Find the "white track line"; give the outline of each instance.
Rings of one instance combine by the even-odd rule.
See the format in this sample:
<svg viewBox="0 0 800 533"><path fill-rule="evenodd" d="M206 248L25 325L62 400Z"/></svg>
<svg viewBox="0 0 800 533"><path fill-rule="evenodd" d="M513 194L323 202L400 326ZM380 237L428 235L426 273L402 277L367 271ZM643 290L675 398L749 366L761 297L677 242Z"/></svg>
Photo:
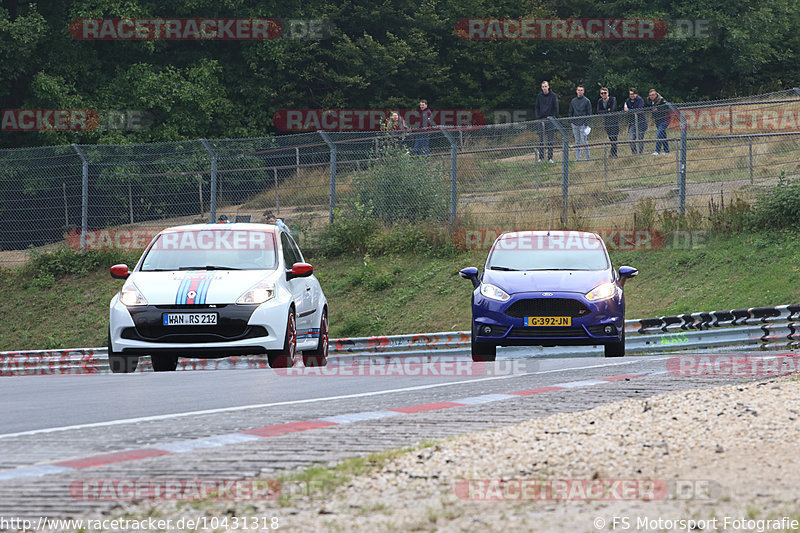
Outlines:
<svg viewBox="0 0 800 533"><path fill-rule="evenodd" d="M40 429L6 434L0 434L0 439L49 433L79 429L94 428L163 420L185 417L232 412L281 406L306 404L325 401L326 402L338 400L369 397L397 393L408 392L457 385L514 378L523 376L620 366L669 359L665 357L658 358L649 357L641 359L596 365L511 374L507 375L425 385L395 389L327 397L230 407L134 418Z"/></svg>

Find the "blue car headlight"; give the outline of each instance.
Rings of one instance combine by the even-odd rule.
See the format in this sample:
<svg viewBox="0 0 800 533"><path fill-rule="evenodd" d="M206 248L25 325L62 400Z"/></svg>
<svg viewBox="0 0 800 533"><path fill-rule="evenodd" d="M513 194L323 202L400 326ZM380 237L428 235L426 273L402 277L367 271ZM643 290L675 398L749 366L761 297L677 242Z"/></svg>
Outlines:
<svg viewBox="0 0 800 533"><path fill-rule="evenodd" d="M608 282L597 286L584 296L590 301L598 301L611 298L617 294L618 286L614 283Z"/></svg>
<svg viewBox="0 0 800 533"><path fill-rule="evenodd" d="M485 297L493 300L502 301L506 301L510 299L510 295L498 287L494 285L490 284L481 284L480 293Z"/></svg>

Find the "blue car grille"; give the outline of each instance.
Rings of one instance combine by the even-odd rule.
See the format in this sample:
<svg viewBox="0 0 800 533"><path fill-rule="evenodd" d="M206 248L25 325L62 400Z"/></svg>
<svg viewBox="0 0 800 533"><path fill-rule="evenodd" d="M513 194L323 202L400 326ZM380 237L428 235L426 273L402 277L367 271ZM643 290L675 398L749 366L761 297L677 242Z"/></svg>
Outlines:
<svg viewBox="0 0 800 533"><path fill-rule="evenodd" d="M591 312L583 303L578 300L567 298L531 298L518 300L512 304L505 310L505 314L510 317L521 318L531 316L557 316L580 317L588 316Z"/></svg>
<svg viewBox="0 0 800 533"><path fill-rule="evenodd" d="M513 327L509 332L508 337L537 338L583 338L587 337L586 331L580 327Z"/></svg>

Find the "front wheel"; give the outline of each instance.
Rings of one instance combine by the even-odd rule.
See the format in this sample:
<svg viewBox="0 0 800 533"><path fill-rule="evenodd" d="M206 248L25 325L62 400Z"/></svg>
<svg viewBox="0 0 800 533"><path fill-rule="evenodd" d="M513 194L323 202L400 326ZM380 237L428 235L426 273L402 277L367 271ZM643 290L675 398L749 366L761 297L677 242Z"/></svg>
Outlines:
<svg viewBox="0 0 800 533"><path fill-rule="evenodd" d="M477 342L475 338L475 326L473 325L471 333L471 355L473 362L490 362L496 360L496 345L492 344Z"/></svg>
<svg viewBox="0 0 800 533"><path fill-rule="evenodd" d="M112 350L110 331L109 327L108 340L108 346L107 350L109 367L112 373L131 373L135 371L138 365L138 356L127 356Z"/></svg>
<svg viewBox="0 0 800 533"><path fill-rule="evenodd" d="M268 360L270 368L288 368L294 365L296 354L296 323L294 309L291 307L287 320L287 325L283 349L275 353L268 353Z"/></svg>
<svg viewBox="0 0 800 533"><path fill-rule="evenodd" d="M328 322L327 309L323 309L319 332L319 339L317 347L312 350L303 351L303 360L305 367L323 367L327 365L327 358L329 347Z"/></svg>
<svg viewBox="0 0 800 533"><path fill-rule="evenodd" d="M605 357L623 357L625 354L625 331L623 328L621 339L619 342L609 343L604 346L604 353Z"/></svg>

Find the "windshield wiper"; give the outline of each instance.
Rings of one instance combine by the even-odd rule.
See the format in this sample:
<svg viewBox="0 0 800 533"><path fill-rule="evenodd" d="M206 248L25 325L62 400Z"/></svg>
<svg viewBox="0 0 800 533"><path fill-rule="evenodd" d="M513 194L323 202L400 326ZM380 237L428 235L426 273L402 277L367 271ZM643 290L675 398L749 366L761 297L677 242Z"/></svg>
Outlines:
<svg viewBox="0 0 800 533"><path fill-rule="evenodd" d="M210 265L204 266L197 266L185 267L183 266L178 269L180 270L242 270L238 268L226 266Z"/></svg>
<svg viewBox="0 0 800 533"><path fill-rule="evenodd" d="M519 271L519 269L509 267L501 266L491 266L490 268L491 270L508 271Z"/></svg>

